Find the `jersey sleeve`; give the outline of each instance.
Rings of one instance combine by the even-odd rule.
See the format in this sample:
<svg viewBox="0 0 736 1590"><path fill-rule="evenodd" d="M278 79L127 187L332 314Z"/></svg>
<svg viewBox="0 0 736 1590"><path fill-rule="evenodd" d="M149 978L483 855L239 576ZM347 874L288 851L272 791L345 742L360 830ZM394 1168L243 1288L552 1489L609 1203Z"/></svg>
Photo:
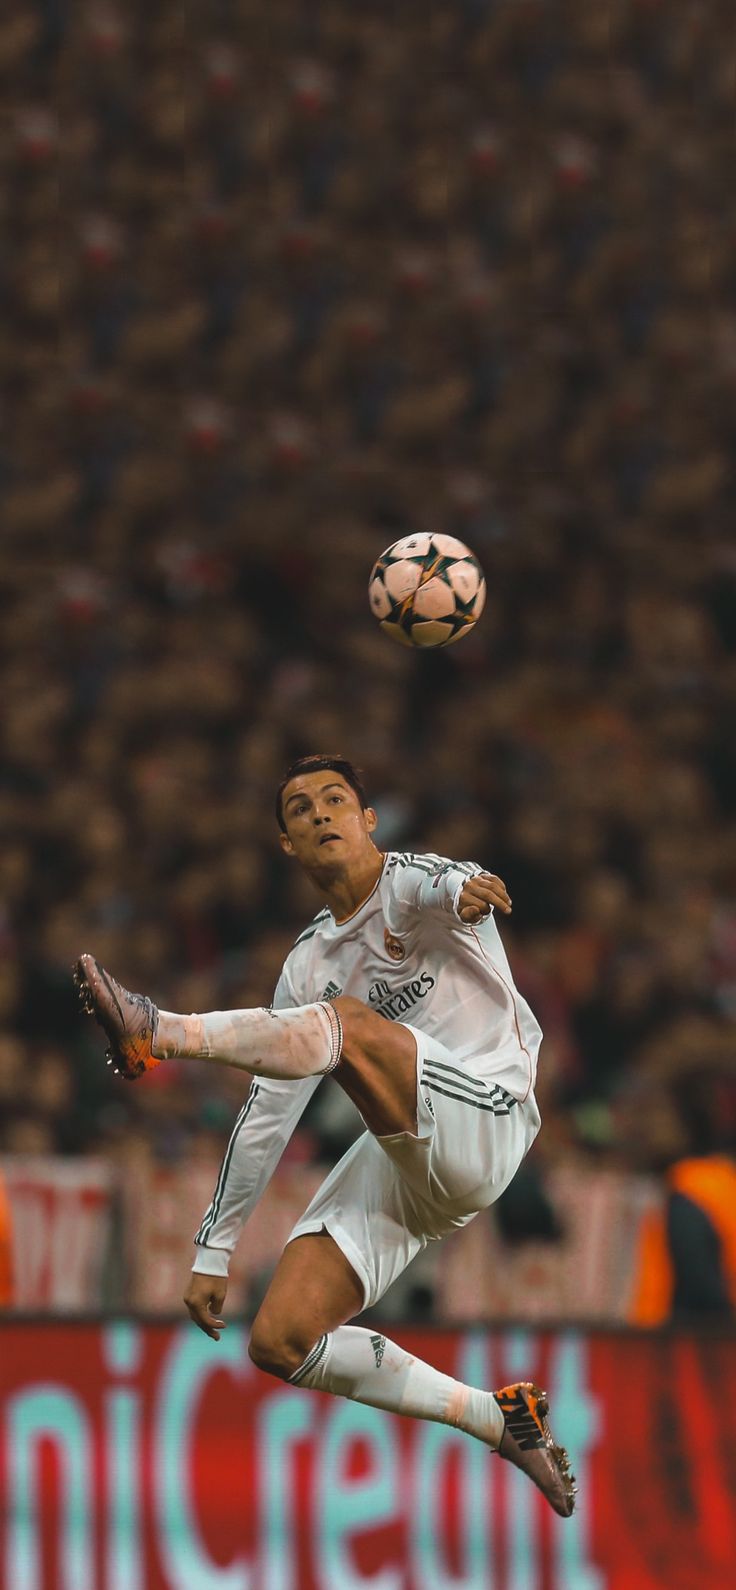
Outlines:
<svg viewBox="0 0 736 1590"><path fill-rule="evenodd" d="M484 871L479 864L468 862L457 862L431 854L419 855L398 853L391 858L391 897L397 916L406 924L413 917L428 911L440 917L445 916L456 923L460 921L457 910L459 896L466 881Z"/></svg>
<svg viewBox="0 0 736 1590"><path fill-rule="evenodd" d="M193 1268L194 1272L224 1276L228 1274L229 1262L243 1226L261 1197L308 1102L322 1078L318 1075L292 1081L260 1077L253 1079L247 1098L239 1113L222 1161L212 1199L194 1239L196 1252ZM289 1009L304 1002L298 996L286 963L275 992L272 1009Z"/></svg>

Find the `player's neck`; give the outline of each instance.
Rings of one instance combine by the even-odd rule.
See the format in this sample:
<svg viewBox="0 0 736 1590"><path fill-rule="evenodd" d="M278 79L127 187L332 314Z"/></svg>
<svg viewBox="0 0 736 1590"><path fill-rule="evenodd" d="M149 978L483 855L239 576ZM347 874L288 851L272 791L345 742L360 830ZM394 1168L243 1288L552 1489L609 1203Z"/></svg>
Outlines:
<svg viewBox="0 0 736 1590"><path fill-rule="evenodd" d="M373 892L383 870L384 856L371 842L364 854L344 871L336 872L330 879L321 878L317 885L338 924L354 914Z"/></svg>

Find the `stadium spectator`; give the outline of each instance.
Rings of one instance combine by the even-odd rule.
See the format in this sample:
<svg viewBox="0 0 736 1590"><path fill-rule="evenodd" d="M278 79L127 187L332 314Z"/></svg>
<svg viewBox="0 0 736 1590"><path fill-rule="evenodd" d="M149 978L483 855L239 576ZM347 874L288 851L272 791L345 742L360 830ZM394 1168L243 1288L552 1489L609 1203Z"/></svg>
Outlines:
<svg viewBox="0 0 736 1590"><path fill-rule="evenodd" d="M664 1208L654 1210L644 1222L640 1236L631 1317L633 1323L649 1326L683 1320L730 1321L736 1316L736 1099L732 1080L723 1074L709 1075L707 1070L683 1074L660 1095L644 1129L648 1162L660 1164L665 1194Z"/></svg>

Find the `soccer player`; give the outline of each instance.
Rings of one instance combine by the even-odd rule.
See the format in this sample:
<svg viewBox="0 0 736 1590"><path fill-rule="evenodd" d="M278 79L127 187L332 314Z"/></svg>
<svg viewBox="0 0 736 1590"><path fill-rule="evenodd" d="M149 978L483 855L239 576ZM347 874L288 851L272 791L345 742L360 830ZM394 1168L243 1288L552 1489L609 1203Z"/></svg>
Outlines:
<svg viewBox="0 0 736 1590"><path fill-rule="evenodd" d="M316 1086L329 1073L355 1103L367 1128L327 1177L293 1231L253 1324L249 1352L257 1366L295 1385L327 1391L399 1413L453 1425L477 1437L529 1475L561 1517L573 1512L575 1487L566 1452L551 1438L546 1395L527 1381L493 1392L460 1384L376 1333L347 1322L376 1302L421 1248L467 1222L505 1190L537 1134L540 1118L533 1091L541 1030L515 987L493 913L512 910L503 881L475 866L433 856L380 852L373 840L377 820L355 768L344 758L316 755L295 761L279 787L276 804L282 850L302 867L325 903L288 955L270 1008L181 1015L157 1009L148 998L126 991L88 954L74 968L83 1006L97 1017L111 1041L107 1056L124 1078L133 1080L171 1056L242 1068L253 1078L222 1163L213 1198L195 1238L197 1253L185 1302L193 1322L217 1341L221 1333L230 1253Z"/></svg>

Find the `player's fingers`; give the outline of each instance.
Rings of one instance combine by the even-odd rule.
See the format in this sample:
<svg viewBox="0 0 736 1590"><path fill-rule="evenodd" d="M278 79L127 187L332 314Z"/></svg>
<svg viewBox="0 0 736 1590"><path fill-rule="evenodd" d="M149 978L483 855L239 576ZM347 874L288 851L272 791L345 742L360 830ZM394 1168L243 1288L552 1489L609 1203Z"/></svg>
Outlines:
<svg viewBox="0 0 736 1590"><path fill-rule="evenodd" d="M511 911L512 902L502 881L491 876L486 877L479 875L469 880L463 888L460 898L461 907L473 905L478 907L484 916L488 914L491 905L507 913Z"/></svg>
<svg viewBox="0 0 736 1590"><path fill-rule="evenodd" d="M205 1317L202 1313L199 1306L191 1303L185 1298L184 1300L187 1311L192 1322L206 1334L211 1334Z"/></svg>
<svg viewBox="0 0 736 1590"><path fill-rule="evenodd" d="M494 896L498 896L510 902L510 896L503 880L496 875L488 873L479 874L475 879L469 881L474 881L488 889Z"/></svg>
<svg viewBox="0 0 736 1590"><path fill-rule="evenodd" d="M463 897L467 900L477 900L478 904L489 902L495 897L498 890L494 890L492 884L486 884L482 878L470 878L463 890Z"/></svg>
<svg viewBox="0 0 736 1590"><path fill-rule="evenodd" d="M511 909L512 902L505 885L501 880L493 876L479 878L475 880L477 884L477 892L484 901L507 912Z"/></svg>
<svg viewBox="0 0 736 1590"><path fill-rule="evenodd" d="M491 907L489 902L476 892L472 895L463 890L458 907L458 912L462 920L468 922L476 922L489 915Z"/></svg>
<svg viewBox="0 0 736 1590"><path fill-rule="evenodd" d="M227 1324L222 1315L222 1311L226 1294L226 1288L219 1288L211 1293L207 1305L207 1316L209 1323L220 1331L227 1328Z"/></svg>
<svg viewBox="0 0 736 1590"><path fill-rule="evenodd" d="M209 1305L206 1305L199 1301L189 1301L185 1298L185 1305L193 1322L206 1334L215 1340L219 1340L221 1330L226 1328L226 1322L221 1318L215 1317L210 1311Z"/></svg>
<svg viewBox="0 0 736 1590"><path fill-rule="evenodd" d="M467 880L463 887L465 891L473 892L483 897L497 894L506 897L507 891L503 881L492 876L476 875Z"/></svg>

